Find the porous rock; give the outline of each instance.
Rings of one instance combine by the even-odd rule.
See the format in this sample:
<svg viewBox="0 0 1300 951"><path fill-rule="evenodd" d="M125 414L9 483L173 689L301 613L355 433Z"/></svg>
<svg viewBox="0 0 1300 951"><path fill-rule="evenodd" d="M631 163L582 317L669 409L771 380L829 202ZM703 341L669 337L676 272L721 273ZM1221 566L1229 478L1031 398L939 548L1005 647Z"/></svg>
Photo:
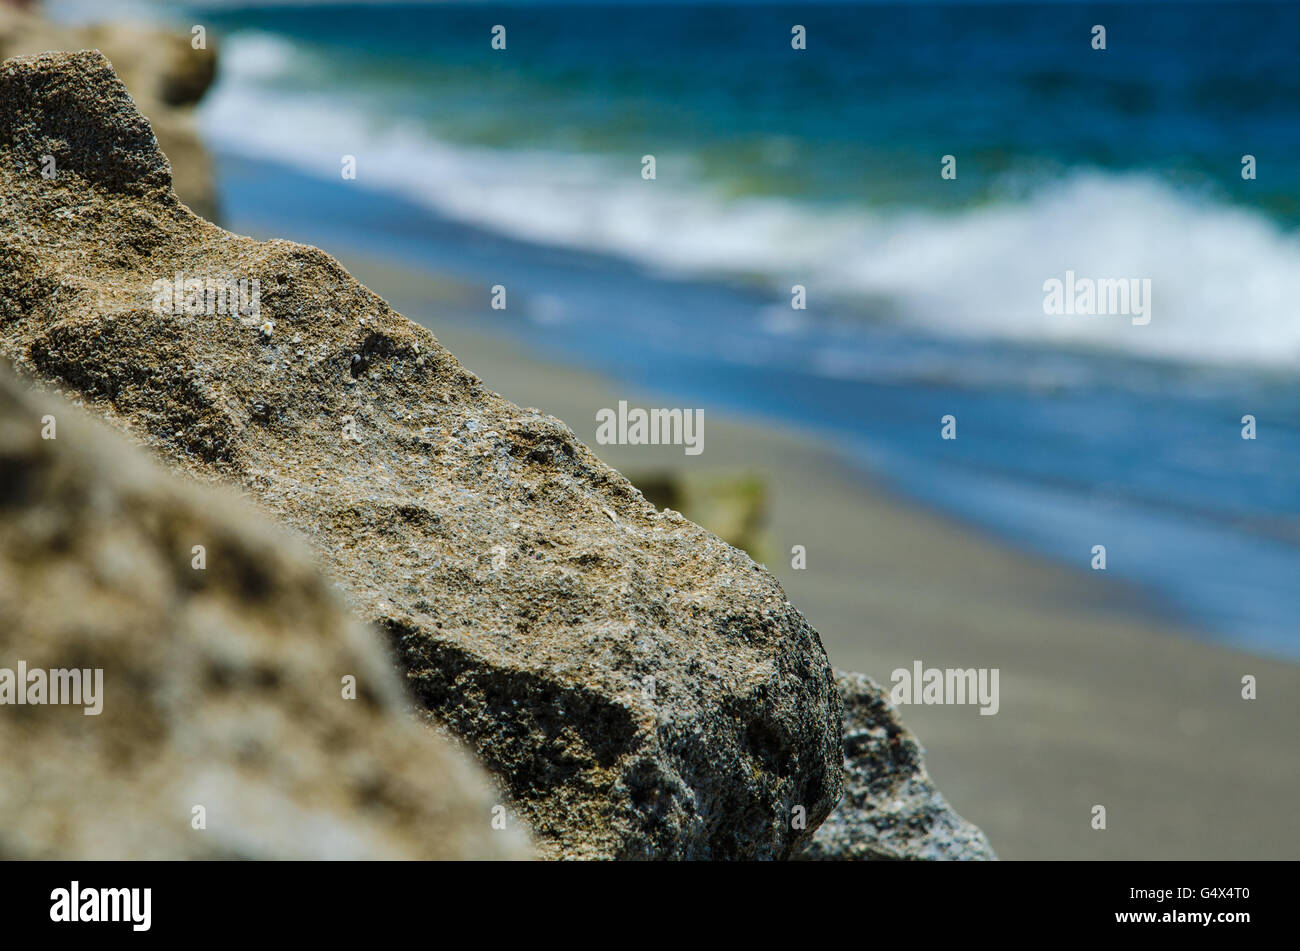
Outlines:
<svg viewBox="0 0 1300 951"><path fill-rule="evenodd" d="M217 202L211 158L197 131L194 108L215 79L218 55L214 39L205 35L203 45L196 46L190 33L130 22L107 22L76 24L50 21L37 10L23 10L0 2L0 60L49 51L99 49L112 62L141 112L147 117L163 151L174 163L174 187L180 199L199 215L215 221Z"/></svg>
<svg viewBox="0 0 1300 951"><path fill-rule="evenodd" d="M817 831L811 843L798 858L816 860L993 860L997 857L981 830L958 815L935 786L924 765L924 750L914 735L902 724L886 691L864 674L836 671L836 678L844 703L845 797Z"/></svg>

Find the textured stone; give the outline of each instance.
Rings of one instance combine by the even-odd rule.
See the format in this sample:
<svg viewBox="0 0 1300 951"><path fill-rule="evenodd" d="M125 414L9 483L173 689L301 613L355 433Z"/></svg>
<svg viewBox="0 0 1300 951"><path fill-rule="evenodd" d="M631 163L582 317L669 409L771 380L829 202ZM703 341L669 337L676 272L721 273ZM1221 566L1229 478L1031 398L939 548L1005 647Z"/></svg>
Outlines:
<svg viewBox="0 0 1300 951"><path fill-rule="evenodd" d="M198 134L192 109L216 78L217 51L211 36L203 49L194 49L189 33L159 29L135 23L107 23L80 25L51 22L35 11L23 11L0 3L0 60L48 51L98 49L112 62L141 112L147 117L162 149L175 166L174 187L180 199L199 215L215 221L217 206L211 159Z"/></svg>
<svg viewBox="0 0 1300 951"><path fill-rule="evenodd" d="M810 846L798 858L821 860L992 860L997 858L981 830L955 813L934 785L923 764L924 749L901 722L886 692L866 675L836 671L836 679L844 701L845 796L839 805L817 830Z"/></svg>
<svg viewBox="0 0 1300 951"><path fill-rule="evenodd" d="M103 670L97 715L85 715L85 705L15 705L16 694L0 705L0 859L325 858L417 859L528 857L530 851L521 830L494 831L491 811L501 800L478 765L410 719L408 702L380 639L357 622L313 566L307 549L229 493L162 472L146 455L58 399L27 392L0 368L0 668ZM357 699L345 699L343 677L355 677ZM194 806L203 806L206 828L194 828ZM201 544L204 568L195 568L195 546Z"/></svg>
<svg viewBox="0 0 1300 951"><path fill-rule="evenodd" d="M191 215L172 195L167 161L103 57L82 53L10 61L0 71L0 343L22 373L54 383L144 442L160 457L197 478L229 482L310 540L361 616L387 633L430 727L462 737L503 783L546 855L561 857L787 858L802 845L841 794L840 700L820 639L770 575L745 555L671 511L660 512L557 419L515 406L487 388L424 329L397 314L320 250L282 241L258 242L228 233ZM260 314L180 315L153 305L152 284L178 272L193 278L258 279ZM40 179L34 155L60 141L68 173L51 182ZM791 824L798 805L807 811L807 827Z"/></svg>

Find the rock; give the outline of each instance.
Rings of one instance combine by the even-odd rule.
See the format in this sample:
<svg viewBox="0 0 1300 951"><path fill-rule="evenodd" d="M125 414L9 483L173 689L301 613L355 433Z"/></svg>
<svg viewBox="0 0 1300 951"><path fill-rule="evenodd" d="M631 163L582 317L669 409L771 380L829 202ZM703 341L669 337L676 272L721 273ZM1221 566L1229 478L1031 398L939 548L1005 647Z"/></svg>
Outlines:
<svg viewBox="0 0 1300 951"><path fill-rule="evenodd" d="M886 691L864 674L836 671L836 678L844 703L845 796L839 805L817 830L810 846L798 858L817 860L993 860L997 859L982 831L955 813L934 785L924 766L922 746L900 721Z"/></svg>
<svg viewBox="0 0 1300 951"><path fill-rule="evenodd" d="M0 659L0 685L9 672L57 669L102 670L101 686L77 705L15 705L16 693L0 704L0 859L358 858L375 859L525 858L531 853L521 832L492 830L492 808L502 800L470 758L415 723L382 643L340 604L301 546L229 493L164 474L147 457L58 399L26 392L0 367ZM343 698L343 677L355 677L356 700ZM195 569L195 545L202 545L203 569Z"/></svg>
<svg viewBox="0 0 1300 951"><path fill-rule="evenodd" d="M217 213L215 187L210 157L197 132L193 109L215 78L217 55L210 37L205 48L193 49L190 35L131 23L105 23L82 26L50 22L35 12L29 12L0 4L0 60L46 51L100 49L112 63L142 113L148 118L162 151L171 159L176 194L198 214L214 221Z"/></svg>
<svg viewBox="0 0 1300 951"><path fill-rule="evenodd" d="M838 799L841 787L840 700L820 638L769 575L745 555L675 513L660 513L626 479L600 462L560 420L511 405L463 368L428 331L397 314L317 248L237 237L193 216L171 193L167 161L105 59L87 51L9 61L0 72L0 344L22 373L55 383L137 438L174 467L201 479L228 481L310 541L361 617L387 633L429 725L463 739L505 786L545 855L554 857L785 858L796 852ZM183 279L257 282L235 314L215 290L189 313L167 306L165 289L179 272ZM51 148L60 148L66 172L51 182L40 177L36 159Z"/></svg>

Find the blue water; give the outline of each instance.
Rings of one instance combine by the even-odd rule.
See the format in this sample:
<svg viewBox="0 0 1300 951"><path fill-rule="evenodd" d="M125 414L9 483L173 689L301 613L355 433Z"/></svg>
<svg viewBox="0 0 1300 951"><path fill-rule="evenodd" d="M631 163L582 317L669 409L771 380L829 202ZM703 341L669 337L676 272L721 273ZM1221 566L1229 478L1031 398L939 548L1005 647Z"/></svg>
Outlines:
<svg viewBox="0 0 1300 951"><path fill-rule="evenodd" d="M203 108L203 130L223 159L226 207L234 220L262 220L304 240L382 251L485 287L478 319L533 345L682 401L761 414L825 436L904 491L1032 550L1086 569L1095 543L1107 546L1109 573L1154 591L1191 627L1243 648L1300 659L1300 231L1300 7L1280 4L567 5L526 4L205 9L191 16L223 36L223 79ZM1152 321L1044 314L1043 282L1066 273L1152 280ZM489 311L487 286L508 285L510 310ZM940 416L957 416L958 439L940 440ZM791 24L807 27L808 50L790 49ZM808 310L790 309L791 285L807 286ZM507 50L489 48L492 25L507 26ZM1107 26L1107 50L1090 49L1090 28ZM1259 439L1240 438L1244 414L1257 417ZM356 157L357 180L340 179L341 156ZM940 178L941 156L956 156L957 180ZM656 180L641 178L644 154L656 156ZM1255 156L1258 178L1241 178L1244 154Z"/></svg>

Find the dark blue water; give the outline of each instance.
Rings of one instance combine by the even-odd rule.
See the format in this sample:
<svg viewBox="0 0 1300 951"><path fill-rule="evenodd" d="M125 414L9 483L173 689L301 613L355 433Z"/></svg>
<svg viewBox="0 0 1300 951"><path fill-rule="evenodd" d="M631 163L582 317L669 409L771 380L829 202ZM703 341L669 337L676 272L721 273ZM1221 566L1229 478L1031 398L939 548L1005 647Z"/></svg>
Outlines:
<svg viewBox="0 0 1300 951"><path fill-rule="evenodd" d="M368 4L199 11L215 27L291 38L304 55L278 82L282 90L328 91L346 103L378 104L383 114L416 118L440 139L490 147L632 154L653 143L689 154L696 176L736 193L933 206L998 199L1017 185L1010 172L1037 181L1085 163L1106 169L1144 169L1294 218L1300 214L1300 72L1295 69L1300 7L1290 4L1050 3L1044 4L464 3L421 5ZM1239 156L1267 148L1268 173L1248 192L1236 187ZM942 154L956 154L970 174L936 189L935 169ZM507 50L492 50L489 30L497 24L507 27ZM1107 50L1091 49L1092 25L1107 27ZM807 50L791 49L793 24L807 28Z"/></svg>

